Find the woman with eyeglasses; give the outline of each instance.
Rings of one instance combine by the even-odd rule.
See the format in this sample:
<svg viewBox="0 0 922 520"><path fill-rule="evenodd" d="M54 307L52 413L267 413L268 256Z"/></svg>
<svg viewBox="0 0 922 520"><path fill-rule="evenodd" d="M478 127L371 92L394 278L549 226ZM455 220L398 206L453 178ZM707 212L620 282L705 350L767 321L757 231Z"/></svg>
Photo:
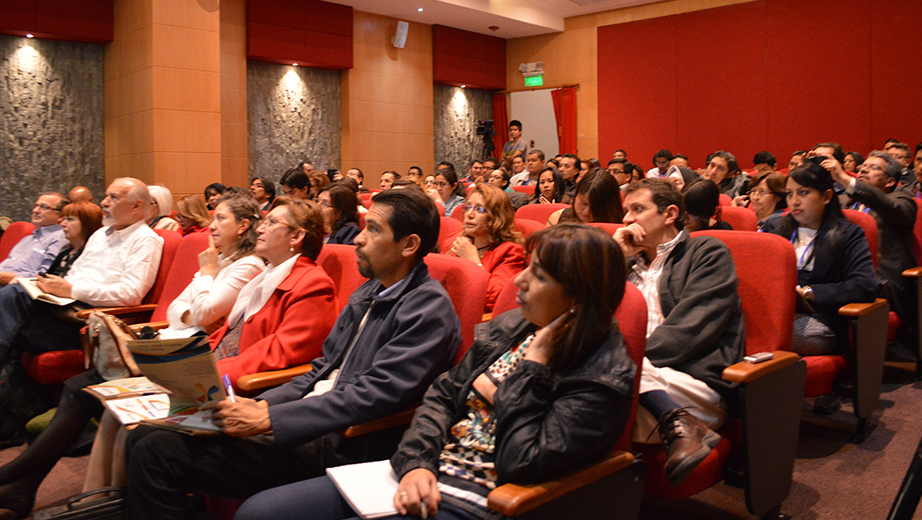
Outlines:
<svg viewBox="0 0 922 520"><path fill-rule="evenodd" d="M180 224L169 216L173 210L173 196L169 189L161 185L152 185L147 187L151 200L151 204L148 210L146 220L149 226L153 229L173 230L180 231Z"/></svg>
<svg viewBox="0 0 922 520"><path fill-rule="evenodd" d="M177 202L176 207L177 217L182 228L181 232L183 236L193 233L207 233L212 220L212 215L208 212L207 207L201 199L196 196L189 195Z"/></svg>
<svg viewBox="0 0 922 520"><path fill-rule="evenodd" d="M433 189L427 189L427 193L433 201L444 205L445 209L443 216L450 217L453 211L458 207L464 204L466 191L463 185L459 182L456 174L453 168L448 167L444 167L436 171Z"/></svg>
<svg viewBox="0 0 922 520"><path fill-rule="evenodd" d="M449 238L441 244L441 250L448 254L469 260L490 273L486 296L485 312L491 312L499 293L509 280L524 268L524 252L522 235L514 229L514 210L508 196L496 187L481 183L474 188L469 195L464 207L462 232Z"/></svg>
<svg viewBox="0 0 922 520"><path fill-rule="evenodd" d="M754 211L758 219L758 228L760 232L768 221L781 217L787 207L786 200L785 176L776 172L756 176L753 180L749 193L734 198L732 205L739 207L748 207Z"/></svg>
<svg viewBox="0 0 922 520"><path fill-rule="evenodd" d="M325 231L324 243L354 245L354 238L360 233L359 222L358 203L354 192L346 186L336 183L321 189L318 196L318 201L323 214Z"/></svg>

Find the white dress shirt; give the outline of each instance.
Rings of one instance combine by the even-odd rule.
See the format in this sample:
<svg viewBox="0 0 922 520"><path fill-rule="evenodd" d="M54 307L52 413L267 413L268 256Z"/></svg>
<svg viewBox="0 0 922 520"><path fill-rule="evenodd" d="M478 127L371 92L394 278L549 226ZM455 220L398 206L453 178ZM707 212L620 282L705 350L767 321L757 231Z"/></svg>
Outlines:
<svg viewBox="0 0 922 520"><path fill-rule="evenodd" d="M656 247L656 257L648 266L643 255L637 255L635 264L632 271L628 275L628 280L636 286L641 292L647 305L647 323L646 338L650 336L655 329L665 321L658 293L659 289L658 285L664 268L666 260L685 233L684 229L673 239Z"/></svg>
<svg viewBox="0 0 922 520"><path fill-rule="evenodd" d="M255 275L263 270L266 264L256 255L248 255L219 270L215 276L195 274L192 281L170 305L167 312L170 329L179 329L192 328L206 330L206 328L229 314L241 290ZM187 310L191 314L185 323L181 317Z"/></svg>
<svg viewBox="0 0 922 520"><path fill-rule="evenodd" d="M90 236L80 257L76 260L65 278L72 286L71 297L93 306L127 306L140 304L155 282L162 253L163 240L142 220L122 230L116 230L112 227L103 227Z"/></svg>

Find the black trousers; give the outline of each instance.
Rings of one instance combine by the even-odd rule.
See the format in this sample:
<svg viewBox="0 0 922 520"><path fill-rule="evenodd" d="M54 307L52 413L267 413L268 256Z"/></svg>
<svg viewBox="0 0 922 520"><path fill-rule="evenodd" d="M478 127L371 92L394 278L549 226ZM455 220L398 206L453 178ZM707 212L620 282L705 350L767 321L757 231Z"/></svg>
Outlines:
<svg viewBox="0 0 922 520"><path fill-rule="evenodd" d="M175 432L140 425L131 432L127 441L128 479L127 506L130 519L183 519L184 496L190 491L194 490L225 497L245 498L263 490L323 475L325 468L359 461L347 460L332 449L331 434L293 449L283 449L275 446L271 434L241 439L223 436L217 437L194 437Z"/></svg>

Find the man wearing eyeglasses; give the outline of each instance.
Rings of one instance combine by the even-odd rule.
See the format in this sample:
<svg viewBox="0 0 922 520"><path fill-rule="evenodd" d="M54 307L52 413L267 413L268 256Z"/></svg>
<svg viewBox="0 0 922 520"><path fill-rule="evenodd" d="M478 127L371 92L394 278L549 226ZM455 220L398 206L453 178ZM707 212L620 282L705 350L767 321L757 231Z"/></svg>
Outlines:
<svg viewBox="0 0 922 520"><path fill-rule="evenodd" d="M62 228L58 225L63 207L68 201L61 194L54 192L44 192L39 197L32 210L31 221L35 228L31 234L23 238L10 252L9 256L0 263L0 286L5 286L15 277L34 277L38 272L47 270L55 257L66 242Z"/></svg>
<svg viewBox="0 0 922 520"><path fill-rule="evenodd" d="M862 211L874 217L878 228L878 266L879 276L887 282L883 292L891 307L906 323L909 319L908 304L908 291L904 284L902 271L919 265L912 250L914 226L917 212L917 208L910 192L895 189L902 170L901 164L888 153L881 151L872 151L859 169L856 178L850 177L836 160L828 158L820 164L831 172L833 178L846 187L845 192L840 197L842 208Z"/></svg>

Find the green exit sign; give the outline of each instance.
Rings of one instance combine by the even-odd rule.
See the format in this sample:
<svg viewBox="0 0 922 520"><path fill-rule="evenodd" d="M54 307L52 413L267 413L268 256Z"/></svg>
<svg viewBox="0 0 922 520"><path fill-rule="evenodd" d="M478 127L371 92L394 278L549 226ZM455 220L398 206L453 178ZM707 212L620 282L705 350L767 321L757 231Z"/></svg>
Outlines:
<svg viewBox="0 0 922 520"><path fill-rule="evenodd" d="M537 86L543 86L543 75L537 75L539 76L525 77L524 80L524 84L526 87Z"/></svg>

